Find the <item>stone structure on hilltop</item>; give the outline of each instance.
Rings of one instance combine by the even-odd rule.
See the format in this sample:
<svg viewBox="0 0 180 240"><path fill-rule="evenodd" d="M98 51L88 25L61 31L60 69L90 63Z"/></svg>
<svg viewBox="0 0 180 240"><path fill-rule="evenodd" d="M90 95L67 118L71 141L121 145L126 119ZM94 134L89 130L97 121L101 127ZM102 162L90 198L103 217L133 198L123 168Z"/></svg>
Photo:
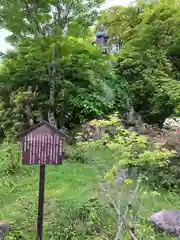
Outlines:
<svg viewBox="0 0 180 240"><path fill-rule="evenodd" d="M96 34L96 46L99 47L103 48L103 53L115 53L120 51L121 45L121 41L120 37L116 36L112 36L110 39L107 33L106 33L104 29L104 25L101 24L99 27L99 28ZM95 42L91 43L94 45Z"/></svg>
<svg viewBox="0 0 180 240"><path fill-rule="evenodd" d="M96 44L98 47L102 47L104 49L103 52L106 53L108 52L108 36L104 30L104 25L101 24L99 27L98 32L96 34Z"/></svg>

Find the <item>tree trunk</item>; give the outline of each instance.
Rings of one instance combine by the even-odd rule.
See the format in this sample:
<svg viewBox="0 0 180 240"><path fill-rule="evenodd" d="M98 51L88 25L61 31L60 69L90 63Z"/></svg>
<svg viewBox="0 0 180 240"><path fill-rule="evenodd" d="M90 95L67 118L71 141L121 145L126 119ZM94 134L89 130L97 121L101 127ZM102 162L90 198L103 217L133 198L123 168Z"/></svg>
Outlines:
<svg viewBox="0 0 180 240"><path fill-rule="evenodd" d="M49 123L55 127L57 127L57 123L55 117L54 107L55 101L55 94L56 78L56 66L52 64L52 65L49 69L49 80L50 92L49 105L50 103L48 114L48 119Z"/></svg>
<svg viewBox="0 0 180 240"><path fill-rule="evenodd" d="M48 116L48 120L50 124L57 128L57 122L55 116L55 108L54 110L55 104L55 100L56 82L57 64L57 60L60 56L59 55L59 50L58 45L57 43L53 43L52 47L52 59L51 63L48 67L49 73L48 77L50 90L49 107Z"/></svg>
<svg viewBox="0 0 180 240"><path fill-rule="evenodd" d="M28 120L29 126L33 125L34 123L33 116L31 108L31 104L27 105L26 106L26 111L25 112Z"/></svg>

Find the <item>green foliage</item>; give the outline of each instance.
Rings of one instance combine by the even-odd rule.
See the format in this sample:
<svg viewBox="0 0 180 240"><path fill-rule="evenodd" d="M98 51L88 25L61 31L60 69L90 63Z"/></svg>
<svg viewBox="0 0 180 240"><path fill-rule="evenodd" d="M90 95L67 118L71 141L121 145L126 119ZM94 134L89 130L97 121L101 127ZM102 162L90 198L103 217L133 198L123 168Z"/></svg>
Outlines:
<svg viewBox="0 0 180 240"><path fill-rule="evenodd" d="M103 115L115 109L125 109L129 107L130 103L130 98L128 90L128 86L125 80L117 79L114 71L104 56L87 42L81 39L69 38L61 38L58 42L58 47L57 52L58 56L55 63L56 67L55 94L55 102L52 104L49 100L49 82L52 77L48 74L48 68L51 55L54 38L49 38L49 44L41 39L41 43L36 39L23 41L19 46L19 50L6 58L2 65L2 69L0 73L1 78L0 83L2 87L0 107L1 125L4 130L12 135L30 125L34 122L38 122L42 119L48 120L48 111L51 107L55 113L58 125L59 126L83 122L84 120Z"/></svg>
<svg viewBox="0 0 180 240"><path fill-rule="evenodd" d="M100 189L113 211L115 219L119 219L116 224L116 240L118 236L125 239L130 239L133 233L140 239L145 239L151 235L153 239L170 239L165 235L155 235L153 229L145 223L145 219L141 214L144 202L146 198L153 198L161 195L157 192L151 190L147 193L145 184L149 184L152 189L159 184L159 190L167 180L165 175L166 169L169 169L169 162L170 158L175 157L176 152L165 150L167 149L161 149L149 143L145 136L139 136L135 133L129 131L122 128L120 124L120 120L116 114L109 117L109 120L94 120L90 123L97 127L109 129L110 126L112 131L108 132L98 140L91 142L78 143L79 146L85 147L91 151L92 147L101 149L103 152L107 147L112 153L112 158L108 160L113 164L113 167L108 170L100 184ZM160 176L162 171L165 176ZM158 181L160 177L162 181ZM151 184L153 181L154 185Z"/></svg>
<svg viewBox="0 0 180 240"><path fill-rule="evenodd" d="M107 177L113 177L113 176L119 168L126 166L131 168L136 167L146 166L151 167L152 165L163 166L161 167L168 165L169 157L175 156L175 152L164 149L161 149L150 144L145 136L139 136L134 132L130 132L129 130L123 129L120 124L120 120L117 114L110 116L109 120L94 120L90 122L95 126L101 128L101 127L109 129L110 126L112 130L109 133L105 134L102 138L96 141L90 142L79 143L80 145L92 147L92 146L96 145L100 148L108 148L115 153L113 157L116 158L116 163L112 169L107 173ZM111 133L113 129L113 134Z"/></svg>
<svg viewBox="0 0 180 240"><path fill-rule="evenodd" d="M145 181L154 188L162 188L162 187L169 190L169 191L174 190L179 191L179 186L180 182L178 177L180 173L180 163L179 165L180 156L179 134L178 132L177 132L169 132L163 137L167 140L164 146L167 149L172 149L177 153L173 156L172 156L167 160L169 160L166 165L162 165L158 166L155 164L151 166L151 169L147 166L142 166L142 167L141 171L144 172L145 177Z"/></svg>
<svg viewBox="0 0 180 240"><path fill-rule="evenodd" d="M180 192L179 191L179 183L180 185L179 177L180 171L179 156L174 156L170 158L168 164L162 166L152 165L152 167L150 169L149 166L143 166L141 169L142 172L144 172L145 179L144 179L151 187L159 189L160 188L164 188L169 190L170 191L172 190Z"/></svg>
<svg viewBox="0 0 180 240"><path fill-rule="evenodd" d="M86 147L75 147L73 150L72 148L70 153L71 157L71 160L78 163L87 163L85 164L89 163L89 164L93 162L93 159L89 158L91 157L87 155L86 152Z"/></svg>
<svg viewBox="0 0 180 240"><path fill-rule="evenodd" d="M133 103L135 110L140 112L148 122L161 122L167 117L173 114L179 116L180 91L179 72L180 74L179 39L179 26L180 7L176 0L168 0L166 1L153 1L149 4L140 1L136 6L126 7L114 7L102 12L100 20L105 24L108 33L110 37L115 36L119 36L122 44L122 47L118 55L118 59L116 67L120 77L123 75L130 85L134 96Z"/></svg>
<svg viewBox="0 0 180 240"><path fill-rule="evenodd" d="M0 146L1 150L0 163L0 172L1 176L9 175L13 175L18 173L20 169L21 162L19 149L17 145L15 144L8 143L1 145Z"/></svg>
<svg viewBox="0 0 180 240"><path fill-rule="evenodd" d="M138 174L143 175L144 183L146 182L148 184L153 188L160 188L164 187L168 189L174 189L178 188L179 184L178 178L179 172L179 158L176 151L172 151L165 149L161 149L149 143L146 137L142 136L138 136L136 133L123 129L120 125L120 119L115 115L111 116L109 120L94 120L90 122L100 130L102 128L106 128L106 135L97 141L91 142L79 143L80 146L87 151L88 147L91 152L92 146L97 152L97 148L104 152L107 147L110 153L112 153L113 157L112 164L115 162L114 166L106 173L105 178L108 181L112 179L116 176L116 172L126 168L128 169L129 177L132 177L133 169L135 169L137 174L133 177L137 177ZM111 127L111 131L109 131L109 127ZM173 141L177 141L176 139Z"/></svg>
<svg viewBox="0 0 180 240"><path fill-rule="evenodd" d="M133 182L127 175L123 184L119 184L113 176L116 171L121 171L129 162L135 164L135 158L137 161L136 167L143 166L148 162L148 166L152 169L152 163L157 165L163 166L167 163L166 158L172 153L155 149L149 145L144 137L135 135L121 127L119 118L115 115L108 120L93 121L94 125L102 128L106 126L110 129L116 128L115 135L110 135L106 134L103 138L93 142L83 143L68 149L71 158L58 167L51 166L47 166L46 171L46 176L44 224L44 239L71 239L76 240L80 239L109 240L114 240L117 228L116 215L113 207L104 195L102 189L98 189L101 182L106 188L115 201L119 201L123 213L127 206L131 203L133 209L129 210L126 220L131 224L136 227L138 236L148 240L150 235L154 239L169 239L160 235L156 235L151 227L147 225L146 220L153 212L161 210L162 208L169 209L178 208L179 202L179 195L160 189L158 193L148 187L145 183L144 179L140 182L138 190L134 196L134 190L137 185L136 178ZM11 239L16 240L17 235L22 235L26 240L35 239L35 223L37 212L38 189L39 169L36 167L29 167L21 166L21 170L14 175L4 175L0 174L1 189L0 194L0 202L1 208L0 213L1 219L4 219L12 224L12 231L7 239ZM3 160L7 162L6 153L9 149L4 146L0 151ZM125 226L123 231L125 239L129 240L129 232ZM13 148L14 156L18 159L18 148L14 144ZM79 155L82 148L81 160L76 159L76 151ZM129 158L133 155L133 159Z"/></svg>
<svg viewBox="0 0 180 240"><path fill-rule="evenodd" d="M52 222L50 227L48 233L49 231L48 237L54 239L82 239L82 238L87 240L94 239L99 236L108 237L109 233L107 232L103 235L99 235L103 233L106 227L108 231L108 224L113 224L113 220L107 210L107 206L101 203L96 199L90 199L90 200L82 204L74 202L73 205L67 205L67 203L60 202L60 206L59 206L57 214L55 217L56 220ZM102 239L107 239L106 237ZM62 214L63 211L63 216Z"/></svg>
<svg viewBox="0 0 180 240"><path fill-rule="evenodd" d="M21 227L16 225L17 224L11 224L11 230L7 237L6 236L5 240L18 240L23 238L23 234L21 230Z"/></svg>
<svg viewBox="0 0 180 240"><path fill-rule="evenodd" d="M97 11L98 9L104 1L102 0L94 0L90 2L84 1L85 0L77 1L77 0L72 2L68 0L63 1L57 0L49 0L47 1L41 0L37 2L28 0L26 1L20 0L17 2L11 1L1 1L0 18L0 26L9 30L13 34L8 37L9 42L14 44L18 42L21 37L25 38L30 35L34 37L42 36L45 37L50 35L64 32L72 34L75 36L85 36L87 33L89 28L94 22L98 12Z"/></svg>
<svg viewBox="0 0 180 240"><path fill-rule="evenodd" d="M116 7L103 11L99 18L99 22L104 23L110 37L120 36L120 44L124 44L117 57L110 57L102 55L96 48L90 45L92 34L90 27L94 24L97 11L103 0L82 1L56 1L52 0L28 1L4 1L0 1L0 26L13 32L7 39L16 49L6 53L3 57L0 68L0 111L1 127L10 140L19 132L42 119L49 120L49 109L54 115L58 126L72 127L76 124L83 123L98 116L105 116L115 111L124 112L133 104L136 111L140 111L147 120L153 122L162 122L164 118L170 115L178 116L180 112L180 56L179 52L180 40L179 30L180 12L178 0L145 1L138 1L136 6L126 7ZM45 201L44 232L44 239L101 240L113 240L122 235L125 240L131 240L134 233L138 239L170 239L170 237L155 233L146 221L151 214L164 208L171 209L179 207L178 185L179 171L179 159L174 151L160 148L149 143L146 137L124 129L117 113L104 120L94 120L90 122L98 132L99 139L91 142L79 143L75 146L67 148L70 154L70 160L59 167L48 166L46 171L47 175ZM15 240L22 236L30 240L35 238L36 205L38 196L38 186L39 172L36 167L27 168L20 164L19 146L16 144L0 145L0 207L0 218L12 223L12 231L6 239ZM109 60L115 60L115 69L109 64ZM171 191L175 188L176 193Z"/></svg>
<svg viewBox="0 0 180 240"><path fill-rule="evenodd" d="M5 28L11 31L12 35L8 37L8 41L14 45L15 50L7 53L3 57L3 61L1 65L0 78L1 95L0 100L0 113L2 127L6 135L15 136L17 132L21 131L34 123L38 122L42 119L49 120L50 113L54 117L58 127L62 126L71 127L75 124L80 123L98 116L103 116L115 110L126 110L131 105L131 99L129 89L129 85L123 77L117 77L112 67L109 63L109 58L103 55L94 47L92 47L88 38L89 28L94 22L97 10L104 1L102 0L94 0L90 2L82 1L40 1L37 3L30 1L20 1L16 5L13 1L7 2L2 1L0 12L0 25Z"/></svg>

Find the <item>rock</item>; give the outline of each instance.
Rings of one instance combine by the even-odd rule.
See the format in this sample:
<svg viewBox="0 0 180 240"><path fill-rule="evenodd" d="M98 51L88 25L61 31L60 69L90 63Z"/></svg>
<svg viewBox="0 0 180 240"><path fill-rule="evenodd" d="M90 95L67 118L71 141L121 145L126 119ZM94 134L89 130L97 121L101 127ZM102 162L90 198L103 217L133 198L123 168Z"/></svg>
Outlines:
<svg viewBox="0 0 180 240"><path fill-rule="evenodd" d="M178 118L174 119L170 118L166 118L163 124L163 128L167 129L171 131L178 130L176 129L180 128L180 119Z"/></svg>
<svg viewBox="0 0 180 240"><path fill-rule="evenodd" d="M0 222L0 240L4 240L4 239L6 235L10 230L10 225L6 222Z"/></svg>
<svg viewBox="0 0 180 240"><path fill-rule="evenodd" d="M147 133L147 129L146 125L148 124L144 123L143 122L140 116L139 116L137 120L136 119L135 124L136 132L140 134L144 134Z"/></svg>
<svg viewBox="0 0 180 240"><path fill-rule="evenodd" d="M123 122L127 124L127 125L134 126L135 126L137 118L138 118L137 113L136 114L133 108L131 108L130 111L124 114L123 114L122 118Z"/></svg>
<svg viewBox="0 0 180 240"><path fill-rule="evenodd" d="M126 126L131 127L131 130L137 132L139 134L146 134L147 132L147 126L148 124L143 122L142 117L137 112L136 113L132 107L131 110L128 112L122 115L122 121L125 125Z"/></svg>
<svg viewBox="0 0 180 240"><path fill-rule="evenodd" d="M105 133L107 133L111 136L115 136L114 135L116 131L116 127L112 125L106 125L108 126L101 124L94 124L94 121L100 120L105 123L108 120L101 118L96 118L98 119L94 119L90 122L89 122L83 126L81 134L77 134L75 138L75 142L81 142L94 141L100 139L104 136ZM120 122L119 123L120 125Z"/></svg>
<svg viewBox="0 0 180 240"><path fill-rule="evenodd" d="M133 179L131 180L135 180L137 177L137 168L132 168L128 167L130 168L124 168L120 169L117 173L116 171L116 181L120 184L122 184L124 181L125 180L128 178Z"/></svg>
<svg viewBox="0 0 180 240"><path fill-rule="evenodd" d="M125 168L124 170L124 168L120 170L116 173L116 179L119 184L121 184L125 181L124 180L128 178L128 168Z"/></svg>
<svg viewBox="0 0 180 240"><path fill-rule="evenodd" d="M83 137L77 136L76 138L75 136L75 141L76 143L80 142L84 142L85 141Z"/></svg>
<svg viewBox="0 0 180 240"><path fill-rule="evenodd" d="M158 232L162 232L163 231L172 235L179 236L180 236L180 211L178 210L162 210L164 211L160 211L152 215L148 220L149 223L153 225Z"/></svg>

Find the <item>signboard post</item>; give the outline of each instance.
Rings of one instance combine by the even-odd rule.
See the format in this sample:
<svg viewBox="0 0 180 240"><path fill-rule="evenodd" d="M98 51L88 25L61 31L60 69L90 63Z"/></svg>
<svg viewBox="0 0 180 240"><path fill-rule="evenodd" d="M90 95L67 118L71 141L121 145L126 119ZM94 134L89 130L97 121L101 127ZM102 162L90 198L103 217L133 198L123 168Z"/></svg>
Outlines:
<svg viewBox="0 0 180 240"><path fill-rule="evenodd" d="M37 240L42 240L43 224L43 220L44 204L44 191L45 175L45 165L40 165L40 171L39 188L39 195L38 206L38 210L37 227Z"/></svg>
<svg viewBox="0 0 180 240"><path fill-rule="evenodd" d="M22 158L23 164L32 165L37 164L35 165L40 165L39 191L38 211L37 224L37 240L43 240L43 222L44 200L44 193L45 171L45 165L55 165L62 164L63 156L63 144L65 139L65 135L58 130L47 122L43 121L38 124L34 125L29 129L20 135Z"/></svg>

